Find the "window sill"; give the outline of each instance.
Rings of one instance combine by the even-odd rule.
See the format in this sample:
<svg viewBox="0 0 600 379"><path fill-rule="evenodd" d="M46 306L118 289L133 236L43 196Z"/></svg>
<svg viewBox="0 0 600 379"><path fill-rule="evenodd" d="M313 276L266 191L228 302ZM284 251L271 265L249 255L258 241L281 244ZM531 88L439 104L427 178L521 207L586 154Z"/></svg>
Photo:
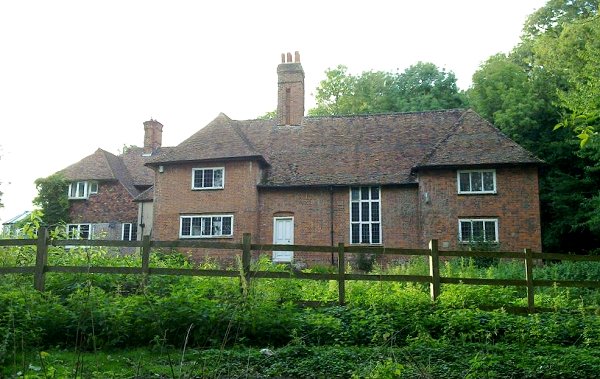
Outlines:
<svg viewBox="0 0 600 379"><path fill-rule="evenodd" d="M233 239L233 235L229 236L179 236L179 239L182 240L197 240L216 239Z"/></svg>
<svg viewBox="0 0 600 379"><path fill-rule="evenodd" d="M195 191L207 191L218 190L222 190L225 188L223 187L211 187L209 188L193 188L190 190Z"/></svg>
<svg viewBox="0 0 600 379"><path fill-rule="evenodd" d="M476 245L480 244L492 246L497 246L501 243L498 241L491 242L483 241L484 242L476 241L459 241L459 244L464 245Z"/></svg>
<svg viewBox="0 0 600 379"><path fill-rule="evenodd" d="M497 192L460 192L456 194L459 195L471 196L475 195L497 195Z"/></svg>

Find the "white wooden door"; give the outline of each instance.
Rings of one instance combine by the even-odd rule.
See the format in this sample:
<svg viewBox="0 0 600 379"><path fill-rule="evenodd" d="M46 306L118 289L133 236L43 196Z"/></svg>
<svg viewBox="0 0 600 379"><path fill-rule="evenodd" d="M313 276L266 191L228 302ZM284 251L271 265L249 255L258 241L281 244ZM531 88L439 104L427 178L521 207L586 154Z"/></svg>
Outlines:
<svg viewBox="0 0 600 379"><path fill-rule="evenodd" d="M294 243L294 228L293 217L275 217L274 222L273 243L276 244L290 244L290 245ZM291 262L293 259L293 251L273 251L273 262Z"/></svg>

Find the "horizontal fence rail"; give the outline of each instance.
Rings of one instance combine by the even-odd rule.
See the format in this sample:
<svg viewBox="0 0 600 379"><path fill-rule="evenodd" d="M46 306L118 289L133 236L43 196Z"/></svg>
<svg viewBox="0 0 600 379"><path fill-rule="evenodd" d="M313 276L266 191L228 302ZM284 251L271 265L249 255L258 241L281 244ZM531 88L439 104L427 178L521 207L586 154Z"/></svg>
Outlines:
<svg viewBox="0 0 600 379"><path fill-rule="evenodd" d="M442 284L509 286L525 287L527 292L527 312L535 312L534 287L555 287L600 288L600 281L572 280L537 280L533 278L534 261L545 260L584 261L600 262L600 256L541 253L525 249L521 252L475 251L439 251L437 240L430 241L429 249L411 249L357 246L347 246L341 243L336 246L258 244L251 243L251 234L244 233L242 243L194 241L151 241L147 235L140 241L86 240L65 240L49 239L46 228L40 228L37 239L0 239L0 246L34 246L36 254L35 266L17 267L0 267L0 274L33 274L35 290L45 291L45 273L119 274L223 277L239 277L248 284L251 280L262 278L338 281L338 301L341 305L345 304L345 283L350 280L358 281L408 282L429 284L431 299L435 301L440 294ZM142 260L140 267L63 266L59 265L48 265L48 246L67 246L140 248ZM194 248L241 251L241 268L237 270L203 269L191 268L161 268L149 266L150 255L153 248L165 249ZM297 271L282 272L251 270L252 251L287 251L338 254L337 273L309 273ZM440 276L440 260L449 257L459 257L472 258L476 257L522 259L524 263L524 279L463 278ZM429 257L429 275L360 274L346 272L346 254L363 254L417 256Z"/></svg>

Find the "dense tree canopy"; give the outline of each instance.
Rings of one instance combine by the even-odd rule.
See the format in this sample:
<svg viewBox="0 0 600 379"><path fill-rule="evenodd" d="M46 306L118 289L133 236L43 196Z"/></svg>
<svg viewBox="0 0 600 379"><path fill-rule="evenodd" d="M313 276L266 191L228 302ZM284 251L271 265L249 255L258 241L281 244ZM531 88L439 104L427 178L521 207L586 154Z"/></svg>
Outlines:
<svg viewBox="0 0 600 379"><path fill-rule="evenodd" d="M1 199L2 199L3 192L1 190L0 192L0 208L2 208L4 206ZM0 186L2 184L1 180L0 182ZM1 153L0 155L0 160L1 158ZM1 149L1 145L0 147Z"/></svg>
<svg viewBox="0 0 600 379"><path fill-rule="evenodd" d="M508 55L497 55L489 58L473 76L473 84L468 92L470 103L474 109L497 126L505 133L543 159L548 165L541 170L540 191L544 248L549 251L582 251L600 247L600 141L596 134L600 107L600 28L598 15L598 1L563 0L550 0L546 5L530 16L525 26L521 43ZM570 131L575 130L578 139Z"/></svg>
<svg viewBox="0 0 600 379"><path fill-rule="evenodd" d="M67 193L68 189L68 182L59 174L54 174L46 178L38 178L35 182L38 191L38 195L32 202L41 208L43 213L42 219L44 223L51 226L69 222L69 205Z"/></svg>
<svg viewBox="0 0 600 379"><path fill-rule="evenodd" d="M509 55L500 54L490 57L473 76L467 98L457 88L455 74L438 69L434 64L420 62L401 73L370 71L357 75L349 74L346 66L341 65L326 71L326 77L316 90L317 107L308 111L310 115L334 115L428 110L464 107L467 103L506 134L545 161L546 165L540 169L540 193L544 250L549 251L584 251L600 247L600 112L600 18L598 14L598 0L549 0L546 5L530 15L524 26L521 41Z"/></svg>
<svg viewBox="0 0 600 379"><path fill-rule="evenodd" d="M457 108L465 106L466 97L458 91L455 74L441 70L431 63L420 62L406 69L403 73L394 73L379 71L366 71L359 75L349 74L346 66L340 65L335 68L326 71L326 79L321 82L315 93L317 105L314 109L309 110L309 115L335 115L416 111Z"/></svg>

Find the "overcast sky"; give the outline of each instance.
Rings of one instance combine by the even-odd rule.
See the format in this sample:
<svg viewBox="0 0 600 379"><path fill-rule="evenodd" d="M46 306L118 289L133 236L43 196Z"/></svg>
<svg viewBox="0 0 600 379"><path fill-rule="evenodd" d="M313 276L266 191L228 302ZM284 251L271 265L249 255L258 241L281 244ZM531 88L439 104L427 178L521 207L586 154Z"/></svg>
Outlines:
<svg viewBox="0 0 600 379"><path fill-rule="evenodd" d="M509 51L518 43L523 24L529 14L545 4L546 0L381 0L359 1L341 0L299 1L111 1L31 1L0 1L0 183L4 208L0 208L0 222L32 208L31 201L36 194L34 180L51 174L91 154L99 147L116 154L125 145L143 145L143 122L153 117L163 124L163 146L175 146L223 112L233 119L252 119L276 108L276 68L282 52L299 51L306 78L306 109L314 106L314 91L327 69L344 63L353 74L371 70L402 71L418 61L431 62L457 75L459 87L466 90L477 67L492 54Z"/></svg>

